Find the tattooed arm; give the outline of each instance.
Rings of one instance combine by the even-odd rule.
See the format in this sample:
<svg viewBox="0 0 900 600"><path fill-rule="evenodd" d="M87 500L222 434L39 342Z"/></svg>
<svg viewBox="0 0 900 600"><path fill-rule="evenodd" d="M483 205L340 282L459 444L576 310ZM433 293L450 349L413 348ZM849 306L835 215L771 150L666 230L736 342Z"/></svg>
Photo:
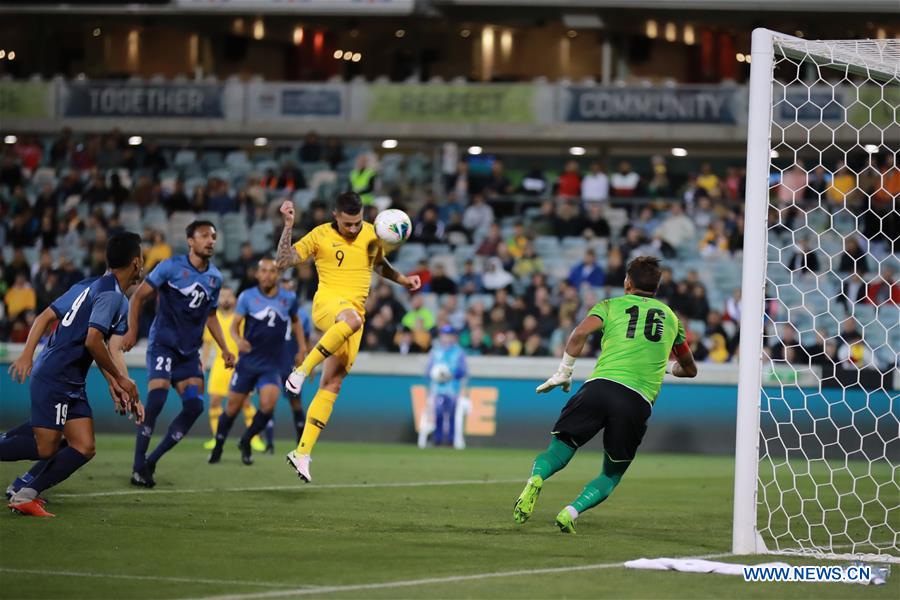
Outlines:
<svg viewBox="0 0 900 600"><path fill-rule="evenodd" d="M419 275L413 275L407 276L401 273L381 254L379 258L374 265L373 270L382 277L398 284L410 291L417 291L421 286L421 281Z"/></svg>
<svg viewBox="0 0 900 600"><path fill-rule="evenodd" d="M292 234L294 219L294 207L293 202L289 200L285 200L280 209L280 211L284 218L284 228L278 244L276 259L276 264L279 271L283 271L293 266L300 261L298 254L292 245Z"/></svg>

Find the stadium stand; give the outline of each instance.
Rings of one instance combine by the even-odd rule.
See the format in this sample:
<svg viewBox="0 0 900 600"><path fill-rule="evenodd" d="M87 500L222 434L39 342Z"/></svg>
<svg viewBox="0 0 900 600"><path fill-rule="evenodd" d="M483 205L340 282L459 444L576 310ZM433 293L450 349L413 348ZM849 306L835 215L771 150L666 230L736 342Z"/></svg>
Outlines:
<svg viewBox="0 0 900 600"><path fill-rule="evenodd" d="M700 361L734 361L740 315L743 179L739 166L699 164L685 177L670 175L662 156L643 157L645 172L622 160L608 173L602 160L568 161L560 172L551 161L494 160L487 174L474 175L463 162L454 173L435 175L430 159L422 154L387 153L377 157L365 143L321 142L312 134L299 146L248 152L242 149L162 148L152 143L131 147L120 131L78 138L66 130L54 140L25 137L4 146L0 160L0 208L3 255L0 259L0 341L23 342L35 315L74 280L103 270L102 247L109 234L124 229L143 233L149 264L185 250L184 227L196 217L213 221L221 231L216 257L228 285L239 291L254 284L254 260L272 252L280 221L276 208L283 198L292 198L299 209L295 238L330 218L329 199L350 186L354 168L371 168L376 174L369 218L388 205L405 209L414 220L414 237L391 257L400 270L419 273L427 283L420 299L382 284L370 298L364 350L408 353L428 351L434 329L448 323L459 329L464 347L473 354L559 356L571 323L595 301L621 293L625 262L639 253L663 258L668 269L659 293L682 317L694 353ZM876 303L900 304L897 260L879 274L866 264L865 253L880 259L896 254L897 222L875 216L858 239L821 236L819 256L784 238L792 267L777 274L799 295L809 283L806 301L830 306L830 322L799 323L797 347L770 347L772 355L808 356L841 352L847 336L839 337L842 316L871 312ZM838 164L818 170L800 186L810 203L822 195L832 200L835 212L773 214L770 219L807 219L810 236L825 230L830 220L850 217L840 206L861 203L864 197L895 199L900 191L900 171L888 160L873 165L866 180L845 182L849 172ZM843 286L834 281L831 300L816 287L817 261L830 261L840 273L857 272L856 301L833 304ZM315 273L306 268L297 274L301 290L315 289ZM785 306L771 306L771 322L777 323ZM887 369L892 359L876 351L876 362ZM785 185L773 189L780 195L796 173L784 172ZM591 355L598 350L597 339L584 350ZM896 318L896 312L878 311L882 318ZM145 336L152 312L141 321ZM898 330L882 322L881 332Z"/></svg>

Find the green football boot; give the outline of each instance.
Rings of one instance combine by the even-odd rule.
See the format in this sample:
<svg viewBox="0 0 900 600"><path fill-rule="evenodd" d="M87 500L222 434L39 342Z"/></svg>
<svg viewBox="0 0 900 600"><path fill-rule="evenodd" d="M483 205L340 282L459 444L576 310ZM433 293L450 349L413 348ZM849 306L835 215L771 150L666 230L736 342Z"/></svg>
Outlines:
<svg viewBox="0 0 900 600"><path fill-rule="evenodd" d="M543 481L539 475L534 475L527 480L525 487L515 503L514 512L514 520L520 524L524 524L531 516L534 510L536 502L541 492Z"/></svg>
<svg viewBox="0 0 900 600"><path fill-rule="evenodd" d="M561 532L575 534L575 520L566 508L563 508L557 516L555 521Z"/></svg>

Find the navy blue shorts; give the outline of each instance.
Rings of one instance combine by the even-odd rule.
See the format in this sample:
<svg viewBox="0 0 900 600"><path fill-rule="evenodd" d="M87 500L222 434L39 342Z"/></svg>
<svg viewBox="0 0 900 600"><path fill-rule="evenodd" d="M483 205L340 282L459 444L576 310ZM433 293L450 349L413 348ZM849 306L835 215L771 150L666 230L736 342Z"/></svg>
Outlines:
<svg viewBox="0 0 900 600"><path fill-rule="evenodd" d="M199 351L188 356L184 356L172 349L162 345L152 345L147 348L146 361L149 380L158 379L165 379L176 383L192 378L202 378L202 371L200 367L200 360Z"/></svg>
<svg viewBox="0 0 900 600"><path fill-rule="evenodd" d="M230 390L238 393L245 394L251 392L254 388L258 390L267 385L274 385L281 388L283 383L278 367L274 366L269 368L262 369L246 366L244 362L239 360L235 367L230 386Z"/></svg>
<svg viewBox="0 0 900 600"><path fill-rule="evenodd" d="M92 411L87 399L84 386L69 386L32 376L30 381L31 413L30 424L34 427L63 430L67 420L81 418L92 418Z"/></svg>

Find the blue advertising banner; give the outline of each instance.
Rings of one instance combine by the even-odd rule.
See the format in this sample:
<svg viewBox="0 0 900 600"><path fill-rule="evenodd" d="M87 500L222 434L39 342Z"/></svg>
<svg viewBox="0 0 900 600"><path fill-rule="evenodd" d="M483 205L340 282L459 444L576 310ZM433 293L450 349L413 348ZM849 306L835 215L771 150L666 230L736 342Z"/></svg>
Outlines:
<svg viewBox="0 0 900 600"><path fill-rule="evenodd" d="M345 111L344 90L341 86L308 84L284 84L252 83L248 85L247 98L247 117L249 121L272 120L295 117L312 117L341 118Z"/></svg>
<svg viewBox="0 0 900 600"><path fill-rule="evenodd" d="M843 100L843 93L840 89L812 90L802 86L795 88L778 88L785 93L783 98L775 97L775 119L784 122L821 122L843 121L845 117L845 108Z"/></svg>
<svg viewBox="0 0 900 600"><path fill-rule="evenodd" d="M631 122L737 124L737 104L738 88L701 87L654 88L574 87L562 89L561 118L569 122Z"/></svg>
<svg viewBox="0 0 900 600"><path fill-rule="evenodd" d="M341 116L341 96L339 92L331 90L310 90L296 89L294 90L283 90L281 97L281 111L283 115L306 116Z"/></svg>
<svg viewBox="0 0 900 600"><path fill-rule="evenodd" d="M223 85L211 84L137 84L113 82L66 83L62 90L62 113L64 117L151 117L180 118L224 118Z"/></svg>

